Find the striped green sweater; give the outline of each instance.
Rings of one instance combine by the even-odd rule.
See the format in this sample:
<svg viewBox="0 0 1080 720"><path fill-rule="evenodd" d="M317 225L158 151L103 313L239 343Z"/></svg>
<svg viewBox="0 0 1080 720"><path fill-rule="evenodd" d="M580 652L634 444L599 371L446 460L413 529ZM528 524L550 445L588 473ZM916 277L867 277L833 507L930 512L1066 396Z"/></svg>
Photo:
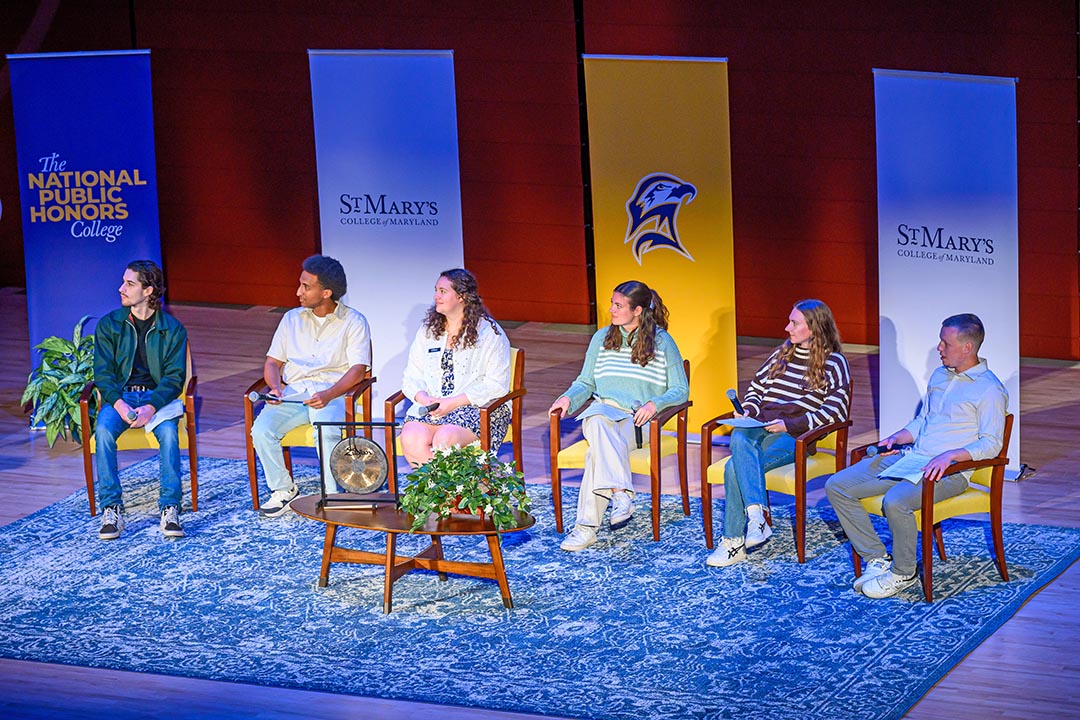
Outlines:
<svg viewBox="0 0 1080 720"><path fill-rule="evenodd" d="M630 348L626 343L627 332L623 331L623 343L617 351L604 349L603 342L609 328L603 327L595 333L590 343L580 375L564 394L571 401L570 412L575 412L592 397L613 403L626 410L631 410L636 402L643 405L652 400L657 410L684 402L688 397L688 381L684 372L683 359L674 341L666 331L658 329L656 335L656 351L654 356L644 367L632 362Z"/></svg>

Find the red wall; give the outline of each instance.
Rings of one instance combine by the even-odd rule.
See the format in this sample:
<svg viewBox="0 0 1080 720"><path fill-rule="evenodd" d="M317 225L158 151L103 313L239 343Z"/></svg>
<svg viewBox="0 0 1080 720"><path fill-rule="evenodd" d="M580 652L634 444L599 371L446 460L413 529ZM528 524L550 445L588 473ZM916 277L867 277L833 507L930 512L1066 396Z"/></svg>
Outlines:
<svg viewBox="0 0 1080 720"><path fill-rule="evenodd" d="M868 3L850 0L793 3L782 0L730 3L696 0L665 3L585 0L584 15L587 53L729 57L737 325L739 335L778 336L792 302L807 296L822 298L833 308L846 341L876 344L878 319L877 266L876 165L872 68L1018 77L1018 121L1021 353L1032 356L1080 358L1077 247L1077 7L1075 2Z"/></svg>
<svg viewBox="0 0 1080 720"><path fill-rule="evenodd" d="M475 0L456 2L178 2L140 0L134 4L135 43L152 51L162 237L172 299L291 306L299 262L318 248L319 232L307 48L450 48L455 52L466 265L477 273L487 304L501 318L585 323L590 319L584 229L574 9L572 0ZM857 0L734 3L711 0L582 0L586 53L723 56L729 58L738 333L777 337L792 300L816 295L834 306L846 341L877 342L876 202L872 67L1020 77L1018 101L1021 279L1021 350L1024 355L1080 358L1077 214L1077 10L1075 2L867 3ZM0 10L0 39L6 52L118 49L131 46L128 2L7 2ZM0 78L0 243L0 284L21 285L23 281L15 154L6 71Z"/></svg>

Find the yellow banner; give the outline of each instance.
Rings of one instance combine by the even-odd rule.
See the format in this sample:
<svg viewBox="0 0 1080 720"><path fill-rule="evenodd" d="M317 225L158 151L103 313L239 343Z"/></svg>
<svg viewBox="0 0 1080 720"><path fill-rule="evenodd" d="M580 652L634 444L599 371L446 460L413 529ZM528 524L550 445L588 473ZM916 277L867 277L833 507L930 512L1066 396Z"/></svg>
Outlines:
<svg viewBox="0 0 1080 720"><path fill-rule="evenodd" d="M627 280L641 280L657 291L670 311L670 332L691 366L691 432L697 431L703 422L731 408L724 391L737 387L736 345L727 64L723 59L584 56L589 133L598 325L610 323L608 311L611 289Z"/></svg>

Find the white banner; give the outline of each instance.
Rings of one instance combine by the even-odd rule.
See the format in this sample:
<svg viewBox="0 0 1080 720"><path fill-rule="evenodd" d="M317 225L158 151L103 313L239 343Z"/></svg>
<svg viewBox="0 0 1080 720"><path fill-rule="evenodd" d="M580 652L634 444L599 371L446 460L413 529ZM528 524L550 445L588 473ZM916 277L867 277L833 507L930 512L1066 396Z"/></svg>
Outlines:
<svg viewBox="0 0 1080 720"><path fill-rule="evenodd" d="M376 400L384 399L400 388L409 345L433 297L433 289L440 272L463 265L460 189L453 54L449 51L309 51L323 253L342 261L350 286L344 301L367 316L372 334Z"/></svg>
<svg viewBox="0 0 1080 720"><path fill-rule="evenodd" d="M986 338L979 353L1007 388L1015 420L1009 451L1010 469L1020 466L1017 164L1015 79L875 69L879 245L880 379L880 430L883 435L896 431L913 417L931 374L940 363L936 348L942 319L965 311L977 314L986 326Z"/></svg>

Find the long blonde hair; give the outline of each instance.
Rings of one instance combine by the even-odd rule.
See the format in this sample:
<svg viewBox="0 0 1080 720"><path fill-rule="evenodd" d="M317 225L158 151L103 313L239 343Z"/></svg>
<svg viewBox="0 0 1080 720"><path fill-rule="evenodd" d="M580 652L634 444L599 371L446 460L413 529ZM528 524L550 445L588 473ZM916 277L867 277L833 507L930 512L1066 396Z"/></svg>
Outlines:
<svg viewBox="0 0 1080 720"><path fill-rule="evenodd" d="M804 317L811 333L809 362L805 378L807 390L821 390L827 385L825 369L828 359L832 353L841 351L842 347L840 336L831 310L824 302L814 299L804 299L793 305ZM776 378L786 371L790 359L794 356L797 345L786 339L776 355L768 373L768 378Z"/></svg>

